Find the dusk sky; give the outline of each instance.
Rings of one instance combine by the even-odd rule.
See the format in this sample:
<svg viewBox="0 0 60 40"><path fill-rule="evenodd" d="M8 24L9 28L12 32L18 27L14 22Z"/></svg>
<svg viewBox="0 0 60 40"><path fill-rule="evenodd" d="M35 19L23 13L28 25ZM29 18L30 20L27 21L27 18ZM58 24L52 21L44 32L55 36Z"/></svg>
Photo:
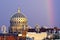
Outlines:
<svg viewBox="0 0 60 40"><path fill-rule="evenodd" d="M54 26L60 27L60 0L0 0L0 27L3 25L7 25L5 26L9 27L10 23L9 24L11 16L15 14L16 13L18 8L20 7L21 8L21 12L27 16L28 20L28 24L32 27L36 26L35 25L35 24L39 24L41 26L45 26L43 25L51 27Z"/></svg>

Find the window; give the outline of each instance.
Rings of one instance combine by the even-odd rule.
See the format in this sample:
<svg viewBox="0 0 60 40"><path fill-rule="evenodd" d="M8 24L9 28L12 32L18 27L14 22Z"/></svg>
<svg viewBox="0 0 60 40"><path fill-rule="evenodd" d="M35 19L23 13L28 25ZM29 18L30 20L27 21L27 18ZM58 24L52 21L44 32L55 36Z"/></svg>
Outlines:
<svg viewBox="0 0 60 40"><path fill-rule="evenodd" d="M20 21L19 22L20 24Z"/></svg>
<svg viewBox="0 0 60 40"><path fill-rule="evenodd" d="M27 37L26 40L34 40L34 37L31 38Z"/></svg>

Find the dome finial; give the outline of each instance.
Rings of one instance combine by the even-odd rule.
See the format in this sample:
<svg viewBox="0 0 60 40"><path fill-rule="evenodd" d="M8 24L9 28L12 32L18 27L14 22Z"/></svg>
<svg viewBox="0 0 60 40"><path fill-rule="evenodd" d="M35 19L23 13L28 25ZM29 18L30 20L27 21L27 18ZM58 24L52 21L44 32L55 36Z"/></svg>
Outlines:
<svg viewBox="0 0 60 40"><path fill-rule="evenodd" d="M19 9L18 7L18 13L22 12L21 11L20 7Z"/></svg>

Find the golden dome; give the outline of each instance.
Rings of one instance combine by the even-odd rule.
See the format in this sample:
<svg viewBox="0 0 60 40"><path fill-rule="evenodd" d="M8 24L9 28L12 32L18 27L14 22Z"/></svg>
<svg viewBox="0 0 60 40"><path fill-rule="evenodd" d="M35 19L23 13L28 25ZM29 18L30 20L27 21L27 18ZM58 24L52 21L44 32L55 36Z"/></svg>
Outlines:
<svg viewBox="0 0 60 40"><path fill-rule="evenodd" d="M17 13L12 16L10 20L10 28L11 26L10 32L21 32L21 30L26 28L27 26L27 19L25 15L21 13L20 9L18 9Z"/></svg>
<svg viewBox="0 0 60 40"><path fill-rule="evenodd" d="M21 13L20 9L18 9L18 12L11 17L11 21L18 22L27 22L27 20L26 16Z"/></svg>

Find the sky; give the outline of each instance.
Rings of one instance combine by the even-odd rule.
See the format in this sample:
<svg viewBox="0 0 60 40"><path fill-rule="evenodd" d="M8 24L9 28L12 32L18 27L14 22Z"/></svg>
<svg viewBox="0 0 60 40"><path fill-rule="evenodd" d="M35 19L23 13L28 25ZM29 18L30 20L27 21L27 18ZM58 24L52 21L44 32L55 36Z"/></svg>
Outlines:
<svg viewBox="0 0 60 40"><path fill-rule="evenodd" d="M35 24L39 24L41 26L56 27L54 26L59 27L60 27L60 0L0 0L0 28L2 25L6 25L8 28L10 26L10 22L9 24L11 16L15 14L16 13L18 8L20 7L21 8L21 12L27 16L28 20L28 26L29 24L32 28L33 26L34 28Z"/></svg>

